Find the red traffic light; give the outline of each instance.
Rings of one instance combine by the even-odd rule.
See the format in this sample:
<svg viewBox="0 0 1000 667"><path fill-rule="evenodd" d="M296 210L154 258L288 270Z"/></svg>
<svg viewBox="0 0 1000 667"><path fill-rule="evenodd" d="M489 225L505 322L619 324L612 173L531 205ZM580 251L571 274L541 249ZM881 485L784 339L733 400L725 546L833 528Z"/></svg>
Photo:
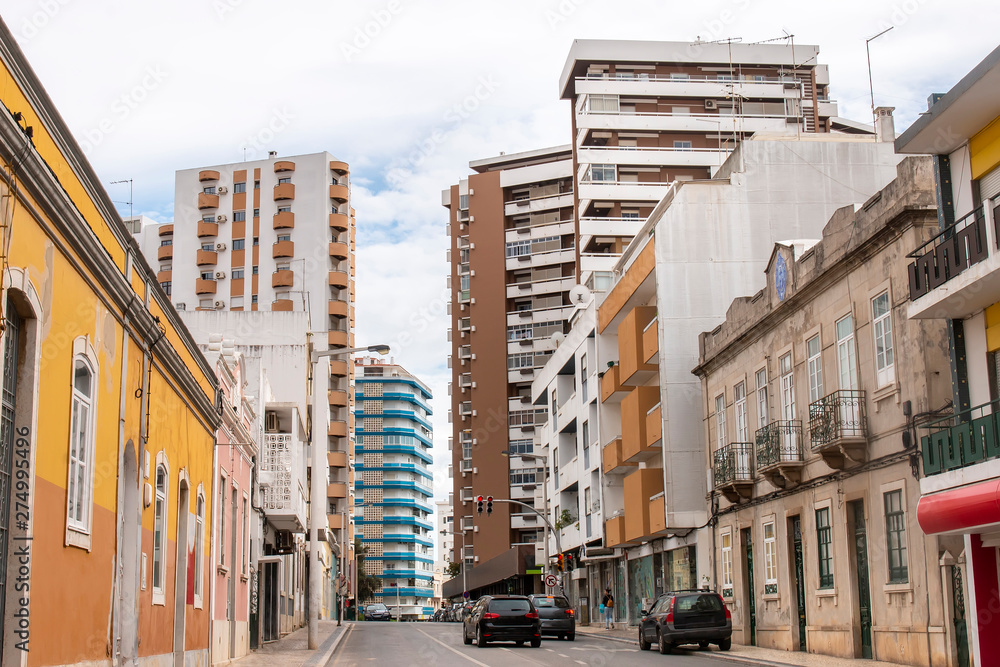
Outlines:
<svg viewBox="0 0 1000 667"><path fill-rule="evenodd" d="M487 502L493 502L493 496L487 496Z"/></svg>
<svg viewBox="0 0 1000 667"><path fill-rule="evenodd" d="M480 496L477 497L477 502L482 503L484 499L484 497L480 495Z"/></svg>

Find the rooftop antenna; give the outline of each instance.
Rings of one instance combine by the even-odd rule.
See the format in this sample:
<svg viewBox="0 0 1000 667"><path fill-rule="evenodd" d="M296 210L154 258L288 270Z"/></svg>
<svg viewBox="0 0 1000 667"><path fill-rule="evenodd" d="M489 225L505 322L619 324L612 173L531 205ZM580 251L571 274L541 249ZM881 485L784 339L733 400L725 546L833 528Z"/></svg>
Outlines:
<svg viewBox="0 0 1000 667"><path fill-rule="evenodd" d="M124 179L110 182L110 184L120 184L129 183L129 197L127 202L114 201L113 203L120 204L127 204L129 207L129 219L133 217L133 179Z"/></svg>
<svg viewBox="0 0 1000 667"><path fill-rule="evenodd" d="M875 111L872 74L870 54L870 42L892 30L894 26L890 26L877 34L867 39L866 40L866 50L868 69L870 87L871 107L873 122L873 135L876 142L878 141L877 123L877 119Z"/></svg>

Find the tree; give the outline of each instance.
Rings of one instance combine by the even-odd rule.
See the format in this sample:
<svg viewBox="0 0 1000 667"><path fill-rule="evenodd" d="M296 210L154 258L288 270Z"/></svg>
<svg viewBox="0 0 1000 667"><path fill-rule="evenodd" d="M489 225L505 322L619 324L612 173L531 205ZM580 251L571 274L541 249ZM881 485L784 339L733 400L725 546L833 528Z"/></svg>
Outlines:
<svg viewBox="0 0 1000 667"><path fill-rule="evenodd" d="M461 573L461 564L457 562L450 562L446 568L445 573L448 577L453 578L457 576Z"/></svg>
<svg viewBox="0 0 1000 667"><path fill-rule="evenodd" d="M362 543L359 537L355 537L355 556L357 572L357 583L358 589L356 594L356 598L359 603L366 603L374 599L375 594L379 587L380 581L378 577L366 573L364 569L364 562L367 549Z"/></svg>

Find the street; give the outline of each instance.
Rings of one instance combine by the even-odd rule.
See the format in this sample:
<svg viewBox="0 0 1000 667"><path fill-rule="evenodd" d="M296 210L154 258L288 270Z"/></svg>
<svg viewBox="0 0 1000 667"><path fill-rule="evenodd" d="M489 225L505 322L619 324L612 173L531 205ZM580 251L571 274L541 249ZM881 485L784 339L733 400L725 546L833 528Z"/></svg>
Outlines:
<svg viewBox="0 0 1000 667"><path fill-rule="evenodd" d="M461 625L457 623L354 623L346 638L328 663L328 667L348 667L372 663L390 664L394 666L419 665L426 667L445 665L476 665L494 667L513 665L582 666L608 667L614 665L671 665L692 664L692 658L709 658L706 651L680 649L674 655L660 655L656 650L640 651L637 646L599 638L590 638L578 633L574 642L545 637L540 648L503 643L481 648L464 645L461 638ZM697 661L699 665L726 664L723 660Z"/></svg>

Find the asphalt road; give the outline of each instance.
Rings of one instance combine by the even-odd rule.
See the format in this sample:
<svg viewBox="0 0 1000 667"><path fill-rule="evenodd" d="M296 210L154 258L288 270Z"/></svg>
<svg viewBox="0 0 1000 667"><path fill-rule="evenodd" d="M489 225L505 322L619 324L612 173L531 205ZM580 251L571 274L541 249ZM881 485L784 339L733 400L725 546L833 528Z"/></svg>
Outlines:
<svg viewBox="0 0 1000 667"><path fill-rule="evenodd" d="M540 648L504 643L492 644L485 648L464 645L461 636L461 625L457 623L397 623L363 622L354 624L326 667L351 667L357 665L390 665L394 667L417 666L421 667L472 666L489 667L535 665L554 667L585 665L597 667L655 665L659 667L681 665L708 667L733 664L732 662L714 659L707 652L681 649L670 655L660 655L656 650L640 651L638 646L599 638L590 638L578 633L574 642L545 637Z"/></svg>

